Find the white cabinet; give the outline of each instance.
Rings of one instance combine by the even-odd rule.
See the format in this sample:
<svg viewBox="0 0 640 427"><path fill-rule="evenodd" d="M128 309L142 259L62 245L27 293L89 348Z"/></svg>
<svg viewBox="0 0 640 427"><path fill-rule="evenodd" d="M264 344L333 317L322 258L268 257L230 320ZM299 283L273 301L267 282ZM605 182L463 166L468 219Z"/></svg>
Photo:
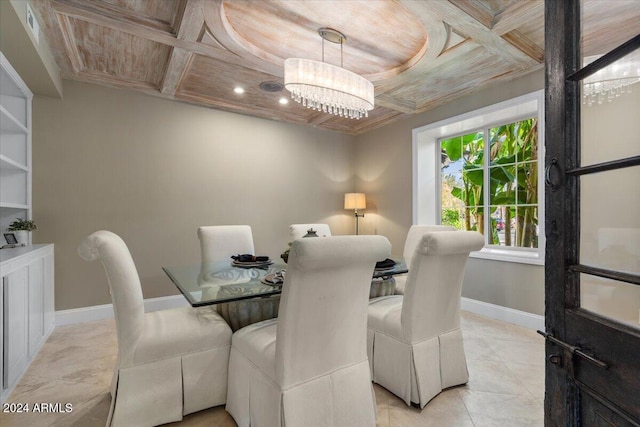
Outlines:
<svg viewBox="0 0 640 427"><path fill-rule="evenodd" d="M44 259L41 258L28 264L28 293L27 297L28 305L28 336L29 340L28 347L28 354L31 359L36 355L41 341L44 335L44 281L43 277L44 269Z"/></svg>
<svg viewBox="0 0 640 427"><path fill-rule="evenodd" d="M10 384L15 384L28 365L28 284L28 267L25 266L3 277L3 291L4 331L4 362L3 389L8 388Z"/></svg>
<svg viewBox="0 0 640 427"><path fill-rule="evenodd" d="M54 327L54 255L53 244L44 244L0 250L0 275L2 279L2 292L0 292L0 327L1 341L0 372L2 380L1 386L0 401L5 402L14 387L35 357Z"/></svg>
<svg viewBox="0 0 640 427"><path fill-rule="evenodd" d="M2 53L0 51L0 229L4 232L10 223L17 218L31 219L31 108L33 95ZM0 243L5 244L4 237L0 237Z"/></svg>

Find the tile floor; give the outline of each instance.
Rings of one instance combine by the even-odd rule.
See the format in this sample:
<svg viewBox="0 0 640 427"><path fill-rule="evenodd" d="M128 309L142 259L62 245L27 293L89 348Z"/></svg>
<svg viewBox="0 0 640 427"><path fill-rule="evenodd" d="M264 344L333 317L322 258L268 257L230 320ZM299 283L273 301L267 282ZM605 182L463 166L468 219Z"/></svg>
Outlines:
<svg viewBox="0 0 640 427"><path fill-rule="evenodd" d="M504 426L543 426L544 372L544 343L542 338L533 331L463 311L462 326L470 378L467 385L446 390L431 401L422 411L408 407L399 399L381 387L375 386L377 405L377 426L463 427ZM110 403L109 388L117 351L115 324L112 319L56 328L10 397L9 402L71 403L73 410L67 413L0 414L0 424L4 427L21 426L67 426L88 427L105 425ZM181 423L170 424L189 426L236 426L232 418L221 406L186 416Z"/></svg>

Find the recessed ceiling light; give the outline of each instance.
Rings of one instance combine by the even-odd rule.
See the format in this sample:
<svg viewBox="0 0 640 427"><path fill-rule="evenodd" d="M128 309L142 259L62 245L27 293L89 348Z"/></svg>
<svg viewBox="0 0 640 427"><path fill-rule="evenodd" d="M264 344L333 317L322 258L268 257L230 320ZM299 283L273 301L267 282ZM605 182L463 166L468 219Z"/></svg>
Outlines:
<svg viewBox="0 0 640 427"><path fill-rule="evenodd" d="M262 81L259 86L261 90L268 92L278 92L283 91L284 87L281 83L274 81Z"/></svg>
<svg viewBox="0 0 640 427"><path fill-rule="evenodd" d="M279 99L279 103L283 105L288 104L288 102L289 102L287 98L282 97L282 98Z"/></svg>
<svg viewBox="0 0 640 427"><path fill-rule="evenodd" d="M234 90L235 93L239 94L243 94L245 92L244 88L240 87L235 87Z"/></svg>

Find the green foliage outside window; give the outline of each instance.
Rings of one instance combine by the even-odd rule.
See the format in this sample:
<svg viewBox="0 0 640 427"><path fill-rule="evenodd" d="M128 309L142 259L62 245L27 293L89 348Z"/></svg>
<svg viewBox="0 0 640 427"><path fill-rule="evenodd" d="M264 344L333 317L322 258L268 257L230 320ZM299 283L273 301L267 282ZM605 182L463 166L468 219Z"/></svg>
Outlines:
<svg viewBox="0 0 640 427"><path fill-rule="evenodd" d="M459 211L452 209L442 209L442 224L445 225L452 226L458 229L461 229L463 224L461 220Z"/></svg>
<svg viewBox="0 0 640 427"><path fill-rule="evenodd" d="M480 131L452 138L441 140L442 202L442 223L466 230L475 230L487 235L489 244L530 248L537 248L538 212L538 161L537 157L538 147L537 119L533 118L487 129L488 147L485 146L485 131ZM489 185L489 200L485 202L485 180ZM485 212L489 214L489 233L485 228ZM485 163L485 156L489 156L488 167Z"/></svg>

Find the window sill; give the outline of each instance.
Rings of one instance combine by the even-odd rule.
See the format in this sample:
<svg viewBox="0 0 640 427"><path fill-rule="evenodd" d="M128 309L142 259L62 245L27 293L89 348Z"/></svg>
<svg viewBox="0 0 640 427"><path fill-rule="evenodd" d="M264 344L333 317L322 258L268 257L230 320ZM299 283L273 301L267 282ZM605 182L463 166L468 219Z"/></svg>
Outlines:
<svg viewBox="0 0 640 427"><path fill-rule="evenodd" d="M537 252L530 252L507 250L488 248L484 248L480 251L470 253L470 258L484 259L496 261L509 262L544 266L544 257L540 257Z"/></svg>

